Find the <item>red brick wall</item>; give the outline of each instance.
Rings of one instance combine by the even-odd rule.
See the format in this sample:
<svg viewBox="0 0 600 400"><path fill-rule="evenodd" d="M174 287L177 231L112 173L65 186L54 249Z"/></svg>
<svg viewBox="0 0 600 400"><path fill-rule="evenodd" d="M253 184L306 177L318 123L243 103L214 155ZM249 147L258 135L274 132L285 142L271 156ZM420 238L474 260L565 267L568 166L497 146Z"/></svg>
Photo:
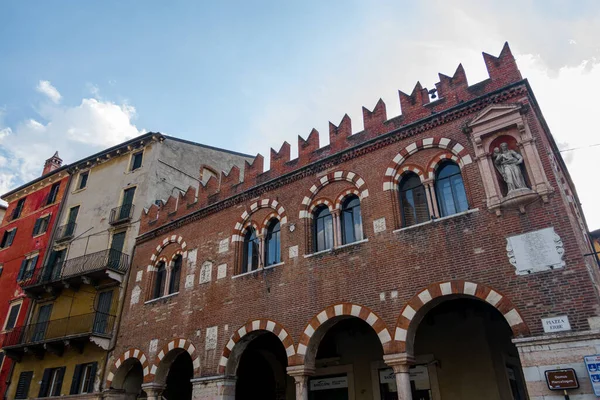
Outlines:
<svg viewBox="0 0 600 400"><path fill-rule="evenodd" d="M574 331L589 329L587 318L598 314L598 299L582 254L588 251L572 209L559 189L558 172L552 170L548 152L554 150L534 111L526 114L543 166L554 192L546 203L539 201L526 207L525 214L515 210L504 211L500 217L486 208L484 187L476 160L464 166L462 172L471 208L479 210L394 233L400 226L397 192L383 190L386 168L403 148L423 138L447 138L464 146L467 154L474 158L474 148L462 128L489 104L531 104L532 98L506 47L502 54L509 61L498 64L499 59L486 57L491 79L470 87L462 86L450 90L446 79L445 96L435 114L418 112L405 98L402 104L405 115L383 123L385 106L380 102L370 118L380 118L380 122L365 121L365 126L374 128L344 139L344 145L338 144L303 155L290 162L272 161L271 170L259 175L246 175L243 183L218 190L213 187L201 189L196 204L190 191L180 200L179 211L171 200L163 209L152 207L142 223L142 234L135 251L117 347L113 354L115 359L129 348L138 348L147 353L150 340L158 339L158 351L174 337L189 340L200 354L202 376L219 374L219 360L230 337L248 321L266 319L277 322L288 331L297 347L307 323L318 313L334 304L351 303L366 307L381 318L393 338L397 321L406 303L423 289L434 283L453 281L470 281L492 289L505 296L519 312L525 323L516 333L542 334L540 318L567 313ZM361 201L364 234L368 241L305 258L310 239L310 220L299 218L305 196L311 196L310 188L325 175L336 171L354 172L364 180L369 195ZM233 279L240 255L238 242L229 242L229 251L219 254L219 241L231 238L244 210L259 225L273 209L262 209L252 213L250 205L263 199L276 200L285 210L287 221L281 232L283 266ZM506 254L506 237L553 226L564 242L566 268L518 277ZM193 288L184 289L185 277L193 272L185 261L178 295L144 305L153 278L147 268L163 241L182 236L186 251L198 248ZM343 180L326 186L314 197L333 200L344 191L356 186ZM427 170L429 161L440 149L419 151L405 161ZM219 329L217 350L205 351L205 331L214 325ZM213 263L212 282L198 284L200 267L205 260ZM171 242L159 253L168 259L182 246ZM374 234L373 221L385 217L387 230ZM143 292L138 304L131 304L131 292L138 285ZM217 266L227 263L227 277L217 280ZM344 122L332 131L336 135L346 135L349 131ZM288 258L289 247L298 245L298 258ZM399 351L397 344L392 343L385 351ZM315 162L302 169L303 159ZM139 271L143 271L141 282L135 282ZM460 82L460 67L454 78ZM297 228L290 233L290 224Z"/></svg>

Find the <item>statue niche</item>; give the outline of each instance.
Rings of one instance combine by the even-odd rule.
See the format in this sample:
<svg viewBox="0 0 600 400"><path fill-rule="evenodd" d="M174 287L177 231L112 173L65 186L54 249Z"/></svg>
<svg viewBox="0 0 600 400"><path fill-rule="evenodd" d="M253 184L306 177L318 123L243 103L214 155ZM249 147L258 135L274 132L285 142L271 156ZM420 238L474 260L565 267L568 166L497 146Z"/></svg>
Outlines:
<svg viewBox="0 0 600 400"><path fill-rule="evenodd" d="M530 191L530 186L528 182L523 156L516 150L517 146L516 141L512 136L507 136L503 135L492 141L489 148L493 149L491 156L492 160L497 172L498 183L504 196L510 196L519 192L526 191Z"/></svg>

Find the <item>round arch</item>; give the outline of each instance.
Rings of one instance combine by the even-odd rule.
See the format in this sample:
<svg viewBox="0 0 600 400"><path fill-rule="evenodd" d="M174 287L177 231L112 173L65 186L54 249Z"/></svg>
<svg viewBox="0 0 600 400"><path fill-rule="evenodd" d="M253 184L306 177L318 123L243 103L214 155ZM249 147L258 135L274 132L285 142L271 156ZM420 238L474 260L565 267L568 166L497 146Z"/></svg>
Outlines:
<svg viewBox="0 0 600 400"><path fill-rule="evenodd" d="M106 388L110 387L115 379L120 379L120 373L122 372L126 373L126 370L119 368L132 359L139 361L143 369L144 382L150 374L150 365L148 359L142 350L135 348L131 348L126 351L120 355L114 363L107 377L106 382Z"/></svg>
<svg viewBox="0 0 600 400"><path fill-rule="evenodd" d="M377 335L383 347L384 355L391 351L392 339L386 324L382 319L367 307L362 306L350 303L340 303L328 307L314 316L306 326L297 345L298 364L307 364L313 367L314 362L320 342L328 330L335 322L341 318L355 317L361 319L371 326Z"/></svg>
<svg viewBox="0 0 600 400"><path fill-rule="evenodd" d="M457 162L461 170L464 166L472 163L472 159L467 150L463 145L456 141L448 138L432 137L428 138L420 139L403 148L387 166L384 176L383 191L395 190L395 180L402 165L409 156L420 150L431 148L438 148L447 150L457 158Z"/></svg>
<svg viewBox="0 0 600 400"><path fill-rule="evenodd" d="M200 372L200 357L197 353L194 345L186 339L181 338L177 338L164 345L155 358L154 364L151 368L151 374L154 375L154 381L158 383L165 383L170 367L177 357L179 355L183 352L187 352L190 356L193 362L193 367L194 375L198 375Z"/></svg>
<svg viewBox="0 0 600 400"><path fill-rule="evenodd" d="M531 333L520 313L511 301L501 293L485 285L461 280L455 280L432 284L422 290L407 302L403 308L397 321L394 336L397 352L412 354L414 347L414 341L417 329L419 324L426 314L430 310L444 299L450 297L464 297L477 299L485 302L496 308L504 317L515 336L522 336Z"/></svg>
<svg viewBox="0 0 600 400"><path fill-rule="evenodd" d="M335 171L323 176L309 189L310 193L303 199L302 204L303 206L299 213L299 218L311 218L310 209L314 202L313 200L319 191L325 186L331 183L339 181L346 181L352 183L356 189L360 191L360 198L361 200L368 197L369 193L365 183L364 179L354 172L348 171Z"/></svg>
<svg viewBox="0 0 600 400"><path fill-rule="evenodd" d="M462 169L459 158L457 156L452 154L446 150L437 155L429 162L427 170L427 179L435 179L435 175L440 165L444 162L448 160L452 161L455 163Z"/></svg>
<svg viewBox="0 0 600 400"><path fill-rule="evenodd" d="M267 199L263 199L250 204L250 212L246 211L243 212L236 223L233 231L232 242L243 241L243 231L247 222L250 218L252 214L260 209L267 208L271 208L276 212L281 225L285 225L287 222L287 215L285 210L283 206L276 200Z"/></svg>
<svg viewBox="0 0 600 400"><path fill-rule="evenodd" d="M158 245L153 253L150 258L150 263L149 267L153 266L159 257L164 248L173 243L179 244L181 251L185 251L187 245L181 236L176 235L172 235L172 236L164 238L162 242Z"/></svg>
<svg viewBox="0 0 600 400"><path fill-rule="evenodd" d="M257 319L248 322L237 330L231 337L223 350L218 369L219 374L235 375L242 353L251 340L261 331L270 332L277 336L282 343L285 349L288 360L288 365L291 365L292 358L296 354L294 342L291 336L285 328L280 324L271 320L265 319Z"/></svg>

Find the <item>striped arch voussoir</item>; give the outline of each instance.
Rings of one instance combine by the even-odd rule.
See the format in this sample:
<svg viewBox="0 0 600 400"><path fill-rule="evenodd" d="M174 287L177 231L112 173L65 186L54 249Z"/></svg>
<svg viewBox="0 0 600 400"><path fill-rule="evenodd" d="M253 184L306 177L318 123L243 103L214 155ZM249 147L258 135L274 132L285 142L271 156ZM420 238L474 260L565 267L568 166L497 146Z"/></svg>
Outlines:
<svg viewBox="0 0 600 400"><path fill-rule="evenodd" d="M287 222L287 215L285 210L283 206L276 200L267 199L263 199L250 204L250 211L244 211L238 219L233 230L232 237L233 242L239 241L243 241L243 229L245 229L245 225L253 213L260 209L267 208L272 208L276 212L281 225L285 225Z"/></svg>
<svg viewBox="0 0 600 400"><path fill-rule="evenodd" d="M441 153L435 156L431 161L427 169L427 175L428 179L434 179L437 169L442 162L446 160L450 160L460 165L460 158L446 150Z"/></svg>
<svg viewBox="0 0 600 400"><path fill-rule="evenodd" d="M334 201L331 200L326 198L319 198L321 199L314 200L310 205L308 209L309 217L310 218L312 218L313 211L318 207L322 205L326 205L330 212L334 212Z"/></svg>
<svg viewBox="0 0 600 400"><path fill-rule="evenodd" d="M310 208L313 204L313 200L319 191L325 186L333 182L340 181L346 181L351 182L360 193L360 198L363 199L368 197L369 193L364 180L356 173L349 171L335 171L323 176L309 189L310 193L305 196L302 202L303 207L299 213L299 218L311 218Z"/></svg>
<svg viewBox="0 0 600 400"><path fill-rule="evenodd" d="M349 303L343 303L330 306L313 317L304 329L297 347L297 353L301 359L301 363L304 363L304 357L306 356L308 347L311 339L319 327L331 319L340 316L351 316L359 318L368 323L375 331L383 347L385 352L392 340L390 333L384 321L367 307Z"/></svg>
<svg viewBox="0 0 600 400"><path fill-rule="evenodd" d="M195 346L189 341L186 339L179 338L172 340L166 344L156 356L154 364L151 368L150 374L154 375L158 367L163 358L171 351L175 349L182 349L186 351L190 356L193 361L194 374L198 374L200 371L200 359L199 352L197 352Z"/></svg>
<svg viewBox="0 0 600 400"><path fill-rule="evenodd" d="M254 331L269 331L276 335L282 343L285 348L288 359L288 365L290 365L292 358L296 353L294 343L292 338L284 327L278 323L267 319L258 319L256 320L250 321L240 328L233 334L223 350L218 369L219 374L225 374L226 369L229 358L234 347L243 337Z"/></svg>
<svg viewBox="0 0 600 400"><path fill-rule="evenodd" d="M523 319L520 313L511 301L505 296L499 292L491 288L484 285L467 281L457 280L432 284L422 290L405 304L397 321L394 337L399 346L398 351L402 352L406 351L406 344L408 337L408 333L414 318L419 310L429 302L439 297L453 295L459 295L475 297L486 302L499 310L510 326L515 336L519 336L528 335L530 331Z"/></svg>
<svg viewBox="0 0 600 400"><path fill-rule="evenodd" d="M123 363L130 358L134 358L140 361L143 369L143 374L144 380L150 373L150 367L148 359L142 350L135 348L131 348L126 351L116 360L107 377L106 382L106 387L110 387L114 378L116 372Z"/></svg>
<svg viewBox="0 0 600 400"><path fill-rule="evenodd" d="M341 209L342 202L343 202L346 197L352 194L357 196L360 200L361 194L358 190L354 189L349 189L344 191L336 198L335 202L334 209L338 210Z"/></svg>
<svg viewBox="0 0 600 400"><path fill-rule="evenodd" d="M468 164L472 163L472 159L465 147L456 141L446 138L433 137L435 138L428 138L420 139L410 144L400 151L388 165L384 174L383 191L395 190L397 186L397 175L401 173L400 168L406 159L411 155L420 150L431 148L447 149L453 155L457 157L457 162L461 168Z"/></svg>
<svg viewBox="0 0 600 400"><path fill-rule="evenodd" d="M156 248L150 259L150 266L155 265L162 250L170 244L175 243L179 244L182 251L185 251L187 245L181 236L176 235L172 235L172 236L164 238L163 240ZM185 258L186 254L185 252L181 254Z"/></svg>

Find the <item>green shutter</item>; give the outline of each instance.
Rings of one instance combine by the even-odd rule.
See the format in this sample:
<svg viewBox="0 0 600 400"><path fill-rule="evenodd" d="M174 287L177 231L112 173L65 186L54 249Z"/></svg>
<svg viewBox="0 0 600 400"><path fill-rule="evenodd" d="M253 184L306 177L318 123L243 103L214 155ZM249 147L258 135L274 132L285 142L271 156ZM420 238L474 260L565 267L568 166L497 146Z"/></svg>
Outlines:
<svg viewBox="0 0 600 400"><path fill-rule="evenodd" d="M61 394L62 385L66 368L67 367L59 367L57 373L57 381L54 393L50 394L53 396L60 396Z"/></svg>
<svg viewBox="0 0 600 400"><path fill-rule="evenodd" d="M26 257L22 262L17 278L17 281L21 281L23 278L24 277L28 261L28 260Z"/></svg>
<svg viewBox="0 0 600 400"><path fill-rule="evenodd" d="M70 394L78 394L79 386L81 377L81 373L83 369L84 364L77 364L74 371L70 392Z"/></svg>
<svg viewBox="0 0 600 400"><path fill-rule="evenodd" d="M33 230L32 236L35 236L39 234L40 227L41 223L41 219L38 218L35 222Z"/></svg>
<svg viewBox="0 0 600 400"><path fill-rule="evenodd" d="M15 399L25 399L28 397L31 380L33 375L33 371L25 371L20 374L15 395Z"/></svg>
<svg viewBox="0 0 600 400"><path fill-rule="evenodd" d="M95 377L97 370L97 362L95 362L91 364L90 376L90 380L88 385L88 389L87 392L89 393L93 393L94 391L94 387Z"/></svg>
<svg viewBox="0 0 600 400"><path fill-rule="evenodd" d="M39 392L38 397L47 397L48 395L48 391L51 377L53 369L51 368L46 368L43 373L42 383L41 384Z"/></svg>

